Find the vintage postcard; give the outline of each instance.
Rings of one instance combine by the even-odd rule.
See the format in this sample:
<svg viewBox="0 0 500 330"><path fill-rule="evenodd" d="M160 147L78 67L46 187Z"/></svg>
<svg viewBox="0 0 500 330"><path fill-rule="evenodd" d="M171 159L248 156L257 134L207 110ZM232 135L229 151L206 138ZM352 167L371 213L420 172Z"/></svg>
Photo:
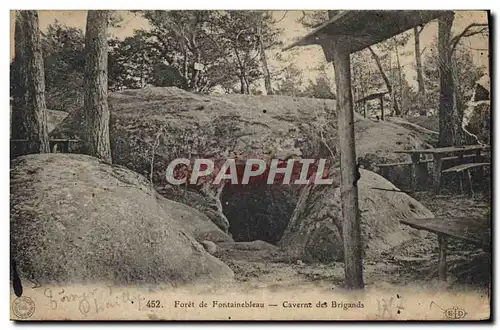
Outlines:
<svg viewBox="0 0 500 330"><path fill-rule="evenodd" d="M490 92L490 13L486 11L418 10L320 10L316 11L228 10L82 10L75 11L11 10L10 102L10 320L396 320L489 320L491 316L491 200L492 190Z"/></svg>

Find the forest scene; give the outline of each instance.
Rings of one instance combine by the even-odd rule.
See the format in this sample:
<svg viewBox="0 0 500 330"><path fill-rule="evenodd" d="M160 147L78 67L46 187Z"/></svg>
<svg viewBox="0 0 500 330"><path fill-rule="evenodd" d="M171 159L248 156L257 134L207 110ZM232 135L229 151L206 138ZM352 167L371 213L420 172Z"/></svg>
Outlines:
<svg viewBox="0 0 500 330"><path fill-rule="evenodd" d="M307 287L369 290L395 286L409 286L434 291L466 292L478 296L478 314L469 312L472 319L488 317L491 284L491 149L489 15L488 11L380 11L328 11L214 10L44 11L11 11L10 113L10 203L11 289L13 297L43 297L47 285L86 285L103 282L129 286L147 286L160 292L166 288L205 283L221 285L227 290ZM165 175L170 162L182 158L193 162L197 159L249 161L256 158L268 164L273 160L326 159L329 185L301 184L235 184L226 180L219 184L202 181L173 186ZM183 171L193 171L189 164Z"/></svg>

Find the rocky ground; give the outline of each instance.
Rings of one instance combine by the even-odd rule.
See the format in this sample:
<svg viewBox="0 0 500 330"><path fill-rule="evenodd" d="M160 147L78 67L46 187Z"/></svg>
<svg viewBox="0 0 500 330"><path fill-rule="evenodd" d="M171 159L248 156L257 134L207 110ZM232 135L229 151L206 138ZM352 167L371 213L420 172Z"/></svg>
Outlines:
<svg viewBox="0 0 500 330"><path fill-rule="evenodd" d="M489 267L490 255L473 245L457 240L450 239L448 243L448 259L449 266L448 279L446 283L439 283L437 276L438 244L436 235L430 234L423 237L415 237L383 253L378 257L365 260L364 267L365 283L367 287L379 287L382 283L399 286L412 285L426 287L445 287L449 289L456 289L460 288L477 290L481 292L487 292L490 285L490 272ZM234 271L236 279L241 282L255 285L276 286L293 286L312 282L320 286L342 286L344 279L343 263L339 262L327 263L305 263L299 260L292 263L286 260L280 260L280 256L260 252L249 255L242 253L222 254L218 256ZM485 217L490 211L490 202L485 196L477 196L472 200L465 196L447 195L436 196L430 193L417 193L414 197L430 210L437 216L458 216Z"/></svg>
<svg viewBox="0 0 500 330"><path fill-rule="evenodd" d="M184 256L176 252L188 250L197 257L197 273L218 276L220 269L230 273L218 260L197 249L192 239L217 241L218 246L212 254L230 267L238 283L263 286L294 286L306 283L316 283L321 286L342 286L344 279L343 263L328 261L320 263L295 257L266 242L234 242L209 221L221 228L226 220L212 206L213 202L195 191L178 196L163 186L165 164L177 157L220 159L234 156L285 157L293 154L304 157L338 157L338 143L335 122L335 101L286 97L244 96L210 96L193 94L173 88L152 88L110 94L111 124L110 130L115 163L142 175L140 184L126 182L123 187L122 175L135 178L129 171L121 170L117 179L115 171L101 164L93 164L87 173L112 173L107 179L93 180L93 174L62 180L59 172L73 175L67 161L51 158L43 161L58 165L51 170L36 163L18 164L19 175L14 178L19 193L14 192L20 206L17 217L21 219L22 212L51 215L49 221L42 216L35 224L44 230L61 231L60 217L70 224L76 222L71 215L78 214L88 206L82 202L95 197L91 190L78 190L77 185L83 184L113 198L111 205L119 214L128 202L119 200L121 195L133 196L139 206L146 200L149 206L133 210L142 216L154 210L155 218L146 217L150 227L146 228L130 215L130 234L136 226L145 231L145 236L153 236L152 226L160 226L161 218L168 218L165 229L176 237L183 231L188 239L178 238L176 245L156 247L146 242L139 243L131 250L126 240L117 237L124 258L138 259L140 268L153 270L155 262L144 258L148 249L168 252L176 256L180 265ZM386 283L393 285L428 285L436 280L437 238L432 234L399 235L400 227L387 224L381 232L375 235L379 242L365 260L365 282L368 287ZM376 122L356 116L356 146L361 165L367 170L376 171L375 164L405 161L407 156L392 153L396 149L426 148L436 142L436 117L417 117L406 120L399 119ZM398 209L399 213L390 215L392 223L399 223L398 217L411 215L416 203L422 215L430 211L435 215L483 216L489 212L489 198L478 195L474 200L448 193L439 197L425 192L406 197L399 202L389 201L374 191L362 197L369 209L365 216L377 232L377 211ZM449 252L450 267L449 286L477 286L482 290L489 286L488 256L473 246L451 240ZM49 118L55 127L51 137L78 137L80 133L77 112L63 119L65 114L55 114ZM310 194L316 204L311 209L318 219L322 217L321 211L330 207L334 215L340 205L325 206L319 202L327 196L333 202L338 189L332 186L330 191ZM72 193L70 211L55 207L59 201L56 195L50 206L46 197L55 191ZM105 212L108 222L94 216L91 221L107 230L109 224L119 225L123 220ZM403 171L396 171L389 179L397 188L409 176ZM180 273L178 279L188 278L191 270L171 265L164 272ZM70 238L60 244L71 246L77 258L89 258ZM277 203L282 205L286 202L298 203L297 196L286 191ZM241 215L243 205L249 204L246 197L234 202L234 212ZM376 186L396 187L372 172ZM290 220L294 207L272 216L274 222L284 215ZM43 181L49 184L31 192L24 188L29 183L39 184ZM71 159L75 173L81 173L81 159ZM252 196L273 207L265 195L257 191ZM156 191L171 200L162 199L150 190L148 180L154 182ZM37 239L52 248L49 235L40 235ZM19 236L22 245L30 245L32 237ZM25 180L20 174L25 172L37 180ZM33 196L46 202L32 206ZM48 261L56 252L51 250L45 252ZM209 243L201 243L206 251L213 250ZM199 223L184 221L194 215ZM117 186L116 194L109 192L109 186ZM36 262L31 268L44 268ZM74 236L77 243L80 236L75 231ZM137 185L143 190L136 196ZM54 268L64 268L55 261ZM61 269L61 277L69 276ZM311 218L309 212L302 219ZM83 274L91 269L82 269ZM40 205L48 209L37 209ZM468 261L464 269L463 260Z"/></svg>

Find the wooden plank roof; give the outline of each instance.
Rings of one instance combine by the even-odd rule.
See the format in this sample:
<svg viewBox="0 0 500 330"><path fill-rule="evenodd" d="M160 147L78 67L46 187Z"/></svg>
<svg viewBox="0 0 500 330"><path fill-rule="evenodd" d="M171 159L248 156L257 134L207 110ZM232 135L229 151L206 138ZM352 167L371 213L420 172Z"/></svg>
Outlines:
<svg viewBox="0 0 500 330"><path fill-rule="evenodd" d="M379 98L384 95L389 93L389 91L383 91L379 92L373 93L362 98L356 101L356 103L360 103L361 102L373 100Z"/></svg>
<svg viewBox="0 0 500 330"><path fill-rule="evenodd" d="M323 24L302 38L283 49L287 50L297 46L304 46L314 44L319 44L322 39L331 36L345 36L348 41L346 45L351 53L361 50L369 46L380 42L414 27L420 25L424 24L438 17L447 11L427 10L339 10L334 17Z"/></svg>

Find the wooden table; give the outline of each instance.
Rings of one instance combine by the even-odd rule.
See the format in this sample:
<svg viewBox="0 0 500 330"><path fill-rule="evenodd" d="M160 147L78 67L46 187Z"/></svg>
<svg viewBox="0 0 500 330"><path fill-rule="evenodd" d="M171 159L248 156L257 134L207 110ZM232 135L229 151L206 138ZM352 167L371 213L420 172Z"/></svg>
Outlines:
<svg viewBox="0 0 500 330"><path fill-rule="evenodd" d="M490 224L488 220L482 219L464 218L460 218L429 218L400 220L400 223L405 224L417 229L429 231L438 235L439 251L438 273L440 280L446 280L446 273L447 269L446 260L446 237L448 236L460 239L479 246L485 249L489 250L490 246L491 234Z"/></svg>
<svg viewBox="0 0 500 330"><path fill-rule="evenodd" d="M411 189L415 190L417 177L420 165L427 165L420 162L420 155L433 155L433 187L436 194L440 194L441 178L443 160L446 156L451 155L458 156L459 159L470 153L475 153L477 157L481 157L481 152L490 150L490 146L474 145L470 145L466 146L447 147L426 149L402 150L397 150L393 153L403 153L411 155L412 165L411 176L410 181Z"/></svg>
<svg viewBox="0 0 500 330"><path fill-rule="evenodd" d="M49 142L50 151L55 152L70 153L70 144L73 143L75 144L80 142L80 140L72 139L50 139ZM26 154L28 139L11 139L10 142L11 153L11 157L15 157Z"/></svg>

